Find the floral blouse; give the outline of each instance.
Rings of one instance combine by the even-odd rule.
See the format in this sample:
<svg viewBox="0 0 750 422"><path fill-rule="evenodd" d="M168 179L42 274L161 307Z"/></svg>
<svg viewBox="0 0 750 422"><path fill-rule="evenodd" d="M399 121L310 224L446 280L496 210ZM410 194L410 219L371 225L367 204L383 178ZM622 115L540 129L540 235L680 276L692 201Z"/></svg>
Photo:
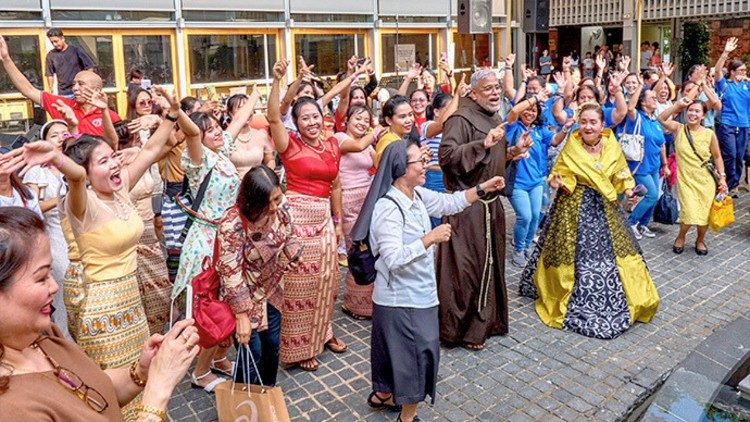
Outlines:
<svg viewBox="0 0 750 422"><path fill-rule="evenodd" d="M280 311L283 304L282 277L289 268L290 262L295 260L301 251L301 247L293 233L291 218L285 206L280 207L268 223L262 227L256 226L242 218L238 206L234 205L228 209L220 221L217 236L219 254L216 265L221 281L223 300L229 304L235 314L248 312L253 328L259 327L263 319L266 300Z"/></svg>

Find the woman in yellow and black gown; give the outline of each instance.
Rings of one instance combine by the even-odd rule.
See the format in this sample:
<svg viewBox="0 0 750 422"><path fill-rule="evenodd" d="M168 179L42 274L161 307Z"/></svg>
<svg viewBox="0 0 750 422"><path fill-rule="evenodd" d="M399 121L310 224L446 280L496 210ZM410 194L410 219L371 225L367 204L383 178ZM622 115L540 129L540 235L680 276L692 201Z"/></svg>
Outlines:
<svg viewBox="0 0 750 422"><path fill-rule="evenodd" d="M634 181L617 140L610 129L603 129L601 108L594 103L582 107L579 118L580 128L571 133L549 177L550 186L558 189L558 193L540 233L539 240L522 274L519 289L521 295L536 299L535 306L540 319L549 326L601 339L612 339L623 333L636 321L649 322L655 313L659 302L658 294L648 271L639 246L629 229L622 210L617 201L617 195L623 193L629 198L633 198Z"/></svg>

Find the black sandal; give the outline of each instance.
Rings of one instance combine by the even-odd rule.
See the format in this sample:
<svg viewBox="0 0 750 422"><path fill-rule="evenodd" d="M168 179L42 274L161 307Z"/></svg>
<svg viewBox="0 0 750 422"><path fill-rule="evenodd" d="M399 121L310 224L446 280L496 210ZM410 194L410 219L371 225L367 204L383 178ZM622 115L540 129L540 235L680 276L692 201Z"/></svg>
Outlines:
<svg viewBox="0 0 750 422"><path fill-rule="evenodd" d="M411 422L422 422L421 418L420 418L416 413ZM402 418L400 413L399 415L396 422L404 422Z"/></svg>
<svg viewBox="0 0 750 422"><path fill-rule="evenodd" d="M384 408L391 411L401 411L401 406L399 405L385 403L390 399L392 399L392 393L384 399L380 396L373 390L368 397L367 401L369 406L375 409L379 409ZM375 397L378 401L377 402L373 400Z"/></svg>

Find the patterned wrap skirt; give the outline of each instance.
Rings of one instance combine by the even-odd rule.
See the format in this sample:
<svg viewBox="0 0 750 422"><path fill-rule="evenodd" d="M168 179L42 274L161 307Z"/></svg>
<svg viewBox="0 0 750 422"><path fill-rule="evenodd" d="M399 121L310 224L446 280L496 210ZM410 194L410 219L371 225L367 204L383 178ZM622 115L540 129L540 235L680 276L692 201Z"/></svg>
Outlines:
<svg viewBox="0 0 750 422"><path fill-rule="evenodd" d="M75 331L71 331L76 338L78 344L92 360L99 364L102 369L127 367L140 357L141 349L149 337L149 329L138 286L136 272L122 277L98 281L85 277L83 296L78 310ZM122 409L125 421L134 420L137 414L136 408L140 401L140 395Z"/></svg>
<svg viewBox="0 0 750 422"><path fill-rule="evenodd" d="M354 314L366 317L372 316L372 295L374 284L364 286L356 284L351 273L347 272L344 289L343 307ZM370 186L363 186L357 188L347 189L342 191L342 221L347 251L353 244L349 235L356 221Z"/></svg>
<svg viewBox="0 0 750 422"><path fill-rule="evenodd" d="M63 279L64 289L64 302L67 313L67 326L70 334L74 341L77 340L76 335L80 318L80 309L82 301L85 296L84 279L84 268L81 260L74 260L69 262L69 264Z"/></svg>
<svg viewBox="0 0 750 422"><path fill-rule="evenodd" d="M304 249L298 267L285 273L283 294L284 302L282 313L280 361L287 364L299 362L313 358L322 352L325 342L333 337L331 322L333 308L338 287L339 274L336 247L336 237L331 215L329 199L291 193L287 198L290 212L294 226L294 234Z"/></svg>
<svg viewBox="0 0 750 422"><path fill-rule="evenodd" d="M153 220L144 222L144 230L137 247L137 270L136 274L140 293L147 319L150 333L162 333L169 318L172 287L173 287L168 277L168 272L164 253L155 232Z"/></svg>
<svg viewBox="0 0 750 422"><path fill-rule="evenodd" d="M539 240L521 276L519 288L521 295L536 299L535 306L540 319L549 326L600 339L611 339L620 335L636 322L649 322L657 310L659 297L644 260L639 246L627 224L624 214L616 202L608 202L596 191L580 184L572 194L558 193L540 233Z"/></svg>

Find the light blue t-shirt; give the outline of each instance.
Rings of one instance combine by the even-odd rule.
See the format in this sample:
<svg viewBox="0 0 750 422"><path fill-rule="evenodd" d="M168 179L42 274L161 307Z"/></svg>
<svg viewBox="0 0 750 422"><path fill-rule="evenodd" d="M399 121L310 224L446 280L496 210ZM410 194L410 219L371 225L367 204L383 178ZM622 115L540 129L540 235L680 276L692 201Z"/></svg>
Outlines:
<svg viewBox="0 0 750 422"><path fill-rule="evenodd" d="M746 80L741 82L728 81L725 77L716 82L715 86L717 94L721 97L722 104L721 119L720 123L727 126L741 127L743 128L750 127L750 82Z"/></svg>
<svg viewBox="0 0 750 422"><path fill-rule="evenodd" d="M529 151L529 157L521 159L517 161L517 168L513 187L524 190L529 190L543 184L548 173L547 168L548 152L554 133L545 126L532 126L530 129L530 136L533 143ZM529 129L519 120L506 127L506 136L509 141L507 145L515 145L523 132Z"/></svg>
<svg viewBox="0 0 750 422"><path fill-rule="evenodd" d="M636 110L637 115L635 120L631 120L629 116L626 116L625 123L625 129L623 133L632 134L634 129L636 120L640 117L641 121L641 127L640 134L644 136L644 157L642 163L637 169L636 174L652 174L661 168L661 148L665 141L665 137L663 128L658 120L654 117L650 117L642 111ZM638 161L628 161L629 168L632 172L638 165Z"/></svg>

